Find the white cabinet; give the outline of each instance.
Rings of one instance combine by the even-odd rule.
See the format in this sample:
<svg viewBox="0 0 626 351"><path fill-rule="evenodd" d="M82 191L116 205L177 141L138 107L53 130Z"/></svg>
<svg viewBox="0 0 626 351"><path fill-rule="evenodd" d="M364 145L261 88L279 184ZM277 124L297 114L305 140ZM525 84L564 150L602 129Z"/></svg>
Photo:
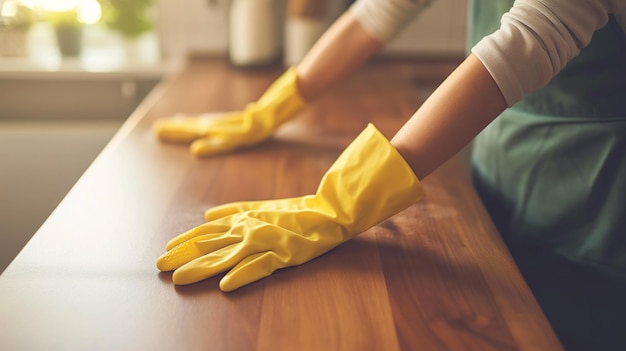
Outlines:
<svg viewBox="0 0 626 351"><path fill-rule="evenodd" d="M158 81L156 76L141 78L114 74L95 77L87 73L43 73L30 72L20 77L6 71L0 78L0 242L0 271L1 273L41 225L108 142L124 121Z"/></svg>
<svg viewBox="0 0 626 351"><path fill-rule="evenodd" d="M0 273L7 266L54 209L120 126L121 120L91 122L87 121L60 122L32 121L26 123L10 122L0 121L0 242Z"/></svg>

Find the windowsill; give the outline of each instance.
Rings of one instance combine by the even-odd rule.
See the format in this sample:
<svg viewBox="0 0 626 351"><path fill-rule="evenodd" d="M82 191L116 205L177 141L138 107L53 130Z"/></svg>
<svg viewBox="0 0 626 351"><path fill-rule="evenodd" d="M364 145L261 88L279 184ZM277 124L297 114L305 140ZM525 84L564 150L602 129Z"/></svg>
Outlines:
<svg viewBox="0 0 626 351"><path fill-rule="evenodd" d="M159 78L180 68L182 63L182 59L165 59L161 57L157 34L153 33L148 33L131 42L125 40L120 36L97 25L89 25L84 28L81 55L77 57L61 57L57 47L53 29L46 23L38 23L29 30L28 36L27 53L25 57L0 57L0 79L79 78L111 78L119 76L138 78Z"/></svg>

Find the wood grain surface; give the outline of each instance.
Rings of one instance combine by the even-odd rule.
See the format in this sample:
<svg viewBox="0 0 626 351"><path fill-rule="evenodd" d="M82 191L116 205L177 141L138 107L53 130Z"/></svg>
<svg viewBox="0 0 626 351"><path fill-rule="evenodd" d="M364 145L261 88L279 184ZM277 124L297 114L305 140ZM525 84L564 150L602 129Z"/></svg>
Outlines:
<svg viewBox="0 0 626 351"><path fill-rule="evenodd" d="M322 175L348 143L371 121L389 138L423 101L424 91L441 80L456 64L443 62L374 61L311 105L306 111L282 127L273 139L257 147L227 155L203 159L193 158L185 146L157 142L150 128L157 117L180 113L238 110L260 96L283 68L250 71L234 70L221 59L194 59L181 71L160 84L136 110L38 232L0 278L0 313L5 320L0 332L0 350L482 350L561 350L560 344L490 220L459 161L455 158L423 181L427 198L334 250L306 264L278 271L269 277L228 294L218 290L219 276L188 286L173 286L170 273L158 273L154 263L170 238L201 223L204 210L214 205L241 200L256 200L296 196L314 192Z"/></svg>

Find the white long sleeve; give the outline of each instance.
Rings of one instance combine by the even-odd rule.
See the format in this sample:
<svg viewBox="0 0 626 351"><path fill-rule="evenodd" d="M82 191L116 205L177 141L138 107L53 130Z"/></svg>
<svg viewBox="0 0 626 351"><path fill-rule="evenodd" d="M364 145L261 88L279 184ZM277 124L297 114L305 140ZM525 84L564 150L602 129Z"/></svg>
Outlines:
<svg viewBox="0 0 626 351"><path fill-rule="evenodd" d="M626 1L622 0L516 0L511 10L502 17L500 29L483 39L472 48L472 52L480 59L496 82L505 98L508 105L511 106L520 100L527 94L544 86L565 67L570 60L579 54L581 49L588 45L594 32L608 23L609 14L623 14L626 8Z"/></svg>
<svg viewBox="0 0 626 351"><path fill-rule="evenodd" d="M588 45L594 32L607 24L609 14L613 14L621 22L622 26L626 26L626 0L516 0L511 10L502 17L500 29L483 39L472 48L472 52L481 60L498 85L509 106L515 104L527 94L544 86L557 74L561 71L570 60L579 54L581 49ZM350 7L352 12L366 31L383 42L390 42L417 14L428 6L433 0L358 0Z"/></svg>

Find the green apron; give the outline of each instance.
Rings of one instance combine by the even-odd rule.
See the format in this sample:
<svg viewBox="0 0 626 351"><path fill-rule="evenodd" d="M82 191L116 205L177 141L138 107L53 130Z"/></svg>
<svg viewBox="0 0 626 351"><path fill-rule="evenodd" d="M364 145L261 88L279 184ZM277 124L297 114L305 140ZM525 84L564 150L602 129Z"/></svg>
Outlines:
<svg viewBox="0 0 626 351"><path fill-rule="evenodd" d="M626 34L612 16L609 23L594 34L592 42L545 87L528 95L524 99L505 111L476 138L472 146L472 174L476 188L522 272L567 349L619 349L626 350L626 338L617 335L626 334L626 322L620 314L625 314L626 286ZM469 49L482 38L498 29L501 16L512 7L513 0L473 0L470 6ZM603 324L605 311L616 309L620 311ZM590 305L585 313L585 300L599 300L607 305ZM576 324L576 317L594 322ZM579 298L566 301L572 293L579 294ZM599 348L598 340L606 340L606 344Z"/></svg>
<svg viewBox="0 0 626 351"><path fill-rule="evenodd" d="M472 163L476 184L500 231L513 251L547 250L626 281L626 34L612 17L607 26L595 33L591 43L575 58L545 87L532 93L502 114L477 137L473 145ZM512 6L512 1L482 0L473 2L472 21L474 25L469 41L473 43L499 27L499 17Z"/></svg>

